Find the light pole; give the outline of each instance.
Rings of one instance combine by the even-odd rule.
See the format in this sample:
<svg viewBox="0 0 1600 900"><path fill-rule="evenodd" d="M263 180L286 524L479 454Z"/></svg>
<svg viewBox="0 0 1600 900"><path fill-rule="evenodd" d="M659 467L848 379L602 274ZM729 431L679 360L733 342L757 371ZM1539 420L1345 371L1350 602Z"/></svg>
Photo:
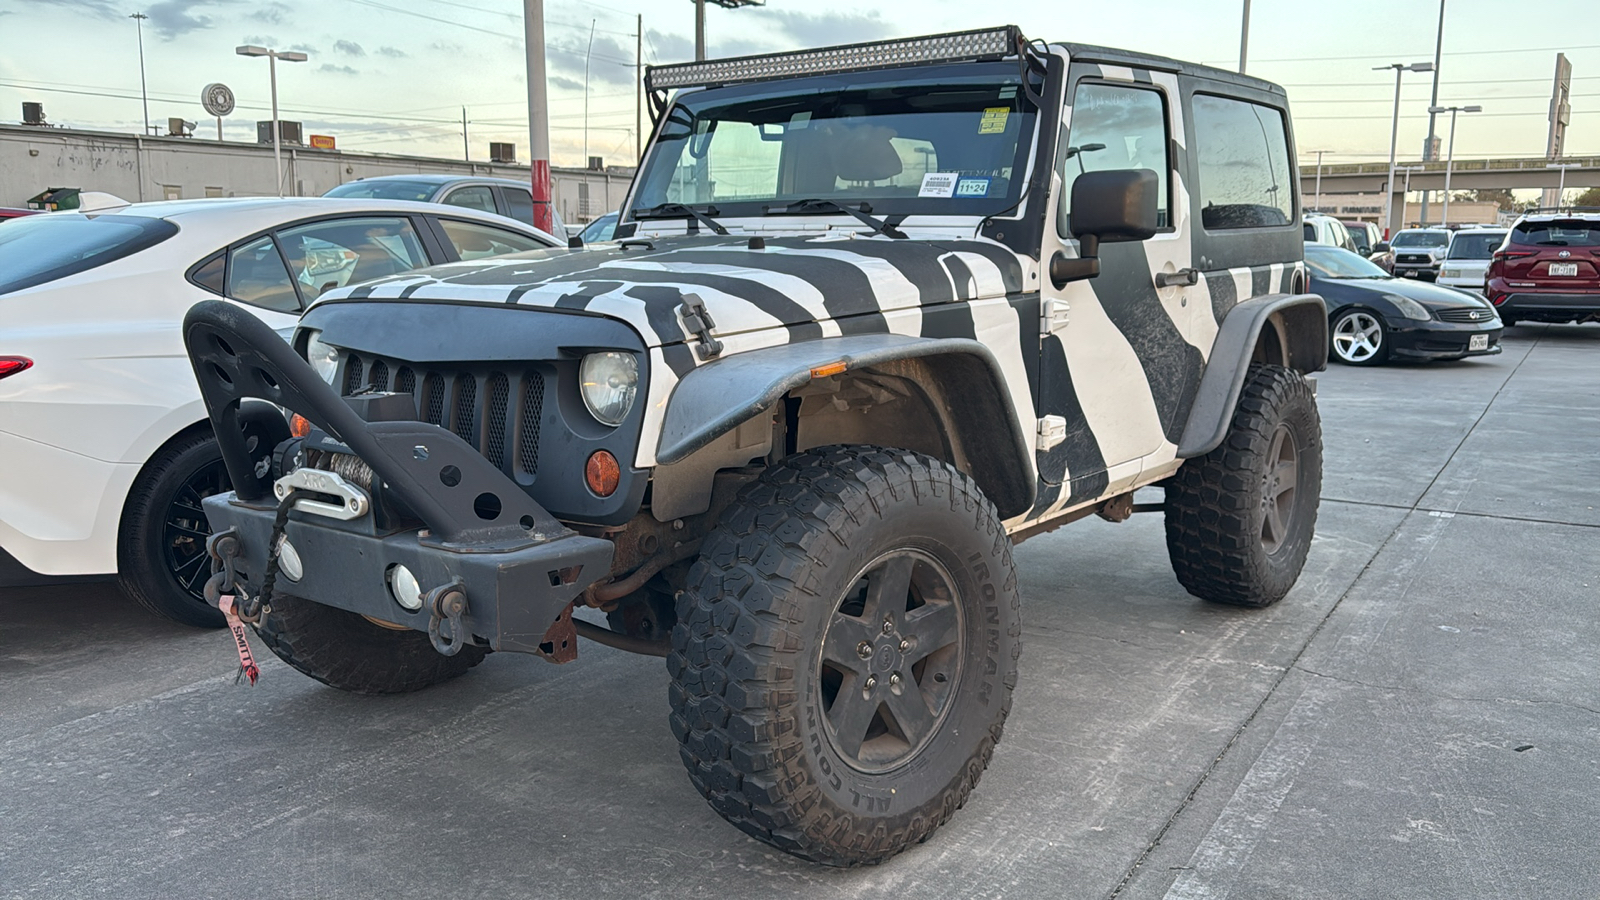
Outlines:
<svg viewBox="0 0 1600 900"><path fill-rule="evenodd" d="M1239 73L1244 74L1246 70L1249 31L1251 7L1251 0L1243 0L1243 8L1241 34Z"/></svg>
<svg viewBox="0 0 1600 900"><path fill-rule="evenodd" d="M278 51L254 45L236 46L236 55L251 57L267 57L269 61L269 77L271 93L271 126L273 134L273 145L276 193L279 197L283 197L283 174L281 164L281 126L278 109L275 65L277 60L281 59L287 62L305 62L308 58L306 53L294 51Z"/></svg>
<svg viewBox="0 0 1600 900"><path fill-rule="evenodd" d="M1556 169L1560 171L1560 175L1558 183L1558 189L1556 197L1556 211L1560 210L1563 200L1565 171L1570 168L1577 168L1582 167L1578 164L1570 163L1552 163L1546 165L1546 169Z"/></svg>
<svg viewBox="0 0 1600 900"><path fill-rule="evenodd" d="M705 18L705 5L709 2L728 9L732 9L749 6L758 6L764 4L764 0L693 0L695 7L695 61L703 61L706 57Z"/></svg>
<svg viewBox="0 0 1600 900"><path fill-rule="evenodd" d="M1424 162L1437 160L1434 150L1436 115L1431 109L1439 106L1439 69L1441 61L1443 29L1446 0L1440 0L1433 75L1428 132L1425 141L1423 158ZM1428 215L1428 206L1429 192L1422 191L1420 221L1425 226Z"/></svg>
<svg viewBox="0 0 1600 900"><path fill-rule="evenodd" d="M1474 113L1481 112L1483 108L1479 105L1445 107L1433 106L1429 108L1430 117L1448 111L1451 116L1447 152L1441 218L1441 225L1448 225L1448 211L1450 200L1450 186L1453 163L1453 144L1457 113L1461 112Z"/></svg>
<svg viewBox="0 0 1600 900"><path fill-rule="evenodd" d="M591 31L586 52L584 80L584 128L583 132L584 152L584 166L587 170L589 164L589 97L590 63L592 55L592 45L597 20L591 19Z"/></svg>
<svg viewBox="0 0 1600 900"><path fill-rule="evenodd" d="M528 94L530 147L530 175L533 205L533 226L547 232L554 232L551 181L549 163L550 151L544 32L543 0L523 0L525 34L526 78Z"/></svg>
<svg viewBox="0 0 1600 900"><path fill-rule="evenodd" d="M1315 198L1313 206L1313 210L1317 212L1321 212L1321 183L1323 171L1322 158L1326 150L1305 151L1311 153L1315 153L1316 161Z"/></svg>
<svg viewBox="0 0 1600 900"><path fill-rule="evenodd" d="M1426 166L1419 165L1417 166L1404 166L1396 168L1395 172L1402 173L1404 177L1404 181L1402 193L1401 214L1401 229L1406 227L1404 212L1407 201L1406 198L1409 193L1409 186L1411 175L1425 171Z"/></svg>
<svg viewBox="0 0 1600 900"><path fill-rule="evenodd" d="M142 44L142 22L149 17L140 11L128 16L136 21L136 29L138 37L138 41L141 81L141 97L143 102L144 134L148 136L150 132L150 125L148 111L148 98L146 84L145 65Z"/></svg>
<svg viewBox="0 0 1600 900"><path fill-rule="evenodd" d="M1389 234L1392 223L1392 210L1393 182L1395 170L1398 128L1398 116L1400 103L1402 74L1407 71L1418 72L1429 72L1434 70L1434 65L1429 62L1419 62L1408 65L1399 63L1392 63L1385 66L1373 67L1373 71L1395 70L1396 84L1391 136L1391 148L1389 156L1388 173L1384 211L1384 234L1386 238Z"/></svg>

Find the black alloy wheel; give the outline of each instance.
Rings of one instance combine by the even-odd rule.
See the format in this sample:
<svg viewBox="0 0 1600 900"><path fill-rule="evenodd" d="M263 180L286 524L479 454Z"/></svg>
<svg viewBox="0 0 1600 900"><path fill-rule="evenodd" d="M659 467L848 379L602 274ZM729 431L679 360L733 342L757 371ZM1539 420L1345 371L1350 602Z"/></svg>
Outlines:
<svg viewBox="0 0 1600 900"><path fill-rule="evenodd" d="M204 606L203 588L211 573L205 545L212 532L201 504L205 498L228 491L231 487L224 463L218 459L196 470L180 484L164 515L162 546L168 570L180 589Z"/></svg>

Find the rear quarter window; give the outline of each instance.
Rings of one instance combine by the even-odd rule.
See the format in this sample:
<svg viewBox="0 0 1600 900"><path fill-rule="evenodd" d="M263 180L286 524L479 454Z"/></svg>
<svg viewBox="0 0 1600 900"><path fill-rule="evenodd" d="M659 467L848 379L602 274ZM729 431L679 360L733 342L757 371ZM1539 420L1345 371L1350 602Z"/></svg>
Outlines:
<svg viewBox="0 0 1600 900"><path fill-rule="evenodd" d="M154 246L178 233L178 227L167 220L147 217L106 215L88 216L72 213L48 213L21 218L0 230L0 294L35 286L95 268Z"/></svg>
<svg viewBox="0 0 1600 900"><path fill-rule="evenodd" d="M1200 216L1202 227L1211 230L1284 226L1293 222L1296 182L1289 161L1285 116L1276 108L1233 98L1196 92L1192 99Z"/></svg>

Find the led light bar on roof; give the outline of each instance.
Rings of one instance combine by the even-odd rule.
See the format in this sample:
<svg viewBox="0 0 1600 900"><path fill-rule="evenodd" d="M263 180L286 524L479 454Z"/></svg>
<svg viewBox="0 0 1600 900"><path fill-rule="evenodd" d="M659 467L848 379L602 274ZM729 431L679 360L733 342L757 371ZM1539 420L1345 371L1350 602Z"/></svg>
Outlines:
<svg viewBox="0 0 1600 900"><path fill-rule="evenodd" d="M1001 28L950 33L921 37L755 56L651 67L646 72L646 87L652 91L698 86L711 86L818 74L898 67L935 62L999 59L1016 53L1020 32L1016 25Z"/></svg>

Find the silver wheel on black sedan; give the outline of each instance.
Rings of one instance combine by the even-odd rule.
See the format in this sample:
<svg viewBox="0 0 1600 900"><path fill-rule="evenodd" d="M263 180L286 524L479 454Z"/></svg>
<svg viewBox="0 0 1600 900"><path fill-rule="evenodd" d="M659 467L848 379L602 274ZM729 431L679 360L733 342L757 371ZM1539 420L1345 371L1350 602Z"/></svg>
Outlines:
<svg viewBox="0 0 1600 900"><path fill-rule="evenodd" d="M1334 321L1330 335L1332 353L1335 359L1348 365L1373 365L1385 361L1388 356L1387 331L1382 321L1374 312L1356 309L1341 313Z"/></svg>

